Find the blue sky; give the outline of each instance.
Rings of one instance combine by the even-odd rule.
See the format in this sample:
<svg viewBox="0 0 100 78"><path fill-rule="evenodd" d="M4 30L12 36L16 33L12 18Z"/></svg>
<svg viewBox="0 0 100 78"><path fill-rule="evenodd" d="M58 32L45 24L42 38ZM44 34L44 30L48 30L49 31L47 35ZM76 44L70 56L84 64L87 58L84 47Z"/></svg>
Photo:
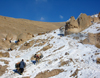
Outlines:
<svg viewBox="0 0 100 78"><path fill-rule="evenodd" d="M36 21L51 22L62 22L66 21L72 16L74 16L76 18L78 17L80 13L86 13L88 15L92 15L100 12L100 0L0 0L0 15L10 17L16 18L20 18L32 20Z"/></svg>

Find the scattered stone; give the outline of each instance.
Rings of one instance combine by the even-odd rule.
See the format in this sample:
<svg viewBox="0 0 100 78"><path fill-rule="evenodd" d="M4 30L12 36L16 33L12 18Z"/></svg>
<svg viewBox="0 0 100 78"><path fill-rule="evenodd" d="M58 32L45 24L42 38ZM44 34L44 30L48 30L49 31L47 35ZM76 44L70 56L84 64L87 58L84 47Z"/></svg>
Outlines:
<svg viewBox="0 0 100 78"><path fill-rule="evenodd" d="M54 33L56 33L55 31Z"/></svg>
<svg viewBox="0 0 100 78"><path fill-rule="evenodd" d="M46 33L43 32L42 33L38 33L38 35L42 35Z"/></svg>
<svg viewBox="0 0 100 78"><path fill-rule="evenodd" d="M97 64L100 64L100 58L97 58L96 61Z"/></svg>
<svg viewBox="0 0 100 78"><path fill-rule="evenodd" d="M83 54L83 56L86 56L86 54Z"/></svg>
<svg viewBox="0 0 100 78"><path fill-rule="evenodd" d="M95 53L95 55L99 55L100 53Z"/></svg>
<svg viewBox="0 0 100 78"><path fill-rule="evenodd" d="M67 53L66 51L65 55L69 55L68 51Z"/></svg>
<svg viewBox="0 0 100 78"><path fill-rule="evenodd" d="M76 69L74 73L69 77L73 77L72 76L74 77L77 76L78 74L79 69ZM76 78L77 78L78 77L76 77Z"/></svg>

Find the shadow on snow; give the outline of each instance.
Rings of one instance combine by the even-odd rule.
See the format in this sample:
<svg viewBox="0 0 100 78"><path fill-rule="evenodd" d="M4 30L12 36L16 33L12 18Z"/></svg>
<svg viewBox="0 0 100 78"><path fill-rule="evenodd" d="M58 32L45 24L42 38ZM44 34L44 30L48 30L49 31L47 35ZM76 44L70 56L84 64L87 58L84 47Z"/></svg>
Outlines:
<svg viewBox="0 0 100 78"><path fill-rule="evenodd" d="M12 70L15 72L13 73L16 73L20 75L21 75L17 69Z"/></svg>

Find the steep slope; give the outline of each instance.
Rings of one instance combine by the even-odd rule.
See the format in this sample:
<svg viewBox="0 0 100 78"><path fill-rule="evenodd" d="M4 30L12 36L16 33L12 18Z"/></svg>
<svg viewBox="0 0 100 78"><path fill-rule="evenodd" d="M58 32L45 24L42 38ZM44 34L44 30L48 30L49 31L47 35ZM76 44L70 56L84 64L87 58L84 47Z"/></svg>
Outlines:
<svg viewBox="0 0 100 78"><path fill-rule="evenodd" d="M73 34L61 37L58 34L60 33L58 29L46 34L37 36L33 38L26 42L30 44L31 45L23 45L27 43L24 43L17 48L17 49L12 51L6 52L2 50L0 51L3 53L9 53L9 57L6 57L6 59L3 55L1 59L0 57L0 60L5 60L9 62L7 63L6 63L3 61L0 62L0 63L2 66L3 67L7 65L8 66L6 72L0 77L3 78L26 78L24 77L31 78L99 78L100 76L100 62L97 62L97 58L100 58L100 49L96 47L93 45L86 44L82 44L80 41L85 39L87 38L87 34L88 32L95 33L93 32L98 33L96 27L99 27L100 29L100 25L99 23L95 23L95 24L91 26L87 29L83 31L78 34ZM14 73L15 67L15 63L16 63L22 60L20 59L24 59L27 65L23 74L24 75L20 75L16 73ZM41 53L43 54L43 58L40 61L40 62L34 65L31 61L31 59L35 53ZM86 30L87 32L86 34Z"/></svg>
<svg viewBox="0 0 100 78"><path fill-rule="evenodd" d="M23 42L26 41L32 37L34 37L34 34L43 33L47 33L45 32L51 31L57 29L65 24L65 22L57 22L59 23L55 22L57 23L43 22L35 21L23 19L17 19L8 17L0 16L0 49L2 49L9 50L7 49L11 48L12 45L11 40L14 41L16 40L17 41L20 35L24 37ZM27 35L28 35L32 36L28 38Z"/></svg>
<svg viewBox="0 0 100 78"><path fill-rule="evenodd" d="M66 23L63 22L59 23L61 22L56 23L42 22L29 20L23 19L17 19L8 17L0 16L0 33L7 33L5 34L9 33L16 34L24 33L28 33L37 34L35 33L50 31L58 28L64 25Z"/></svg>

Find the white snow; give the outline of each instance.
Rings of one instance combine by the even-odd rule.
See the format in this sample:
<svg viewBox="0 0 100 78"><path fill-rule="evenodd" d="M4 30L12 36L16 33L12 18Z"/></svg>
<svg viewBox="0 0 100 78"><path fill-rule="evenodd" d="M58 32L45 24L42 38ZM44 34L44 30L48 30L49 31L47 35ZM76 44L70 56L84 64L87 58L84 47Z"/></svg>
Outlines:
<svg viewBox="0 0 100 78"><path fill-rule="evenodd" d="M53 31L47 34L42 35L38 36L35 37L28 41L28 42L32 40L43 39L48 39L48 43L47 41L45 45L34 47L35 44L38 44L36 43L34 43L32 47L26 50L19 50L19 49L21 46L18 47L17 50L10 51L10 58L0 58L1 59L5 59L9 61L10 61L9 64L8 71L5 72L0 78L20 78L28 76L30 76L30 78L34 78L35 76L41 72L43 72L47 70L52 71L50 70L57 69L61 69L65 70L61 73L60 73L57 75L48 78L76 78L74 77L81 78L99 78L100 76L100 64L97 64L96 62L96 58L99 57L100 57L100 54L99 55L95 55L95 53L100 53L100 50L100 49L95 47L94 45L84 44L77 42L79 41L86 38L87 33L100 33L100 29L98 32L97 29L98 28L100 28L100 24L94 23L94 24L90 26L90 27L80 33L84 36L81 37L80 36L80 34L73 34L66 36L61 37L57 34L59 34L59 29ZM16 73L14 74L13 75L14 71L13 71L15 68L15 63L16 63L22 60L20 59L24 59L24 62L25 60L27 66L26 67L24 72L23 75L20 75ZM31 62L30 58L38 51L43 54L44 57L41 59L39 63L35 65ZM49 43L52 47L45 51L40 51L43 47L49 45ZM66 62L69 61L68 64L67 64L60 66L62 61ZM74 76L70 76L78 69L79 70L77 74L73 77ZM79 40L73 39L73 37L77 37L78 35L81 38L77 39ZM0 62L0 65L4 65L4 63L2 62ZM21 56L18 58L14 57L18 55ZM69 55L65 55L66 51L68 54ZM50 38L54 36L54 38L52 39ZM72 59L72 61L69 60ZM54 33L55 32L57 33ZM30 61L27 61L28 60Z"/></svg>

